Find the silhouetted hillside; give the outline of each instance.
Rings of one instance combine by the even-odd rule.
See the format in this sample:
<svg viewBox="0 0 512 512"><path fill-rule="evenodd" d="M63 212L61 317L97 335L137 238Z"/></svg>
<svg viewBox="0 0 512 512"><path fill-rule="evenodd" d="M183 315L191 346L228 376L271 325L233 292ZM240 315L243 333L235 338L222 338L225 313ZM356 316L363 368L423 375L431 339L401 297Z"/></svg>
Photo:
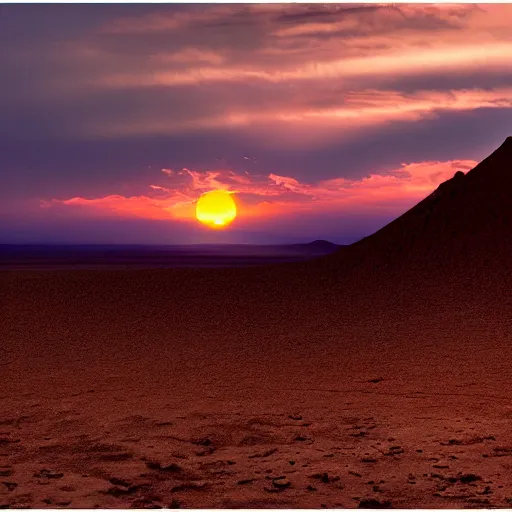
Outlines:
<svg viewBox="0 0 512 512"><path fill-rule="evenodd" d="M512 137L508 137L501 147L465 175L460 171L455 174L453 178L443 183L429 196L403 215L374 234L352 245L351 250L353 254L376 263L392 266L397 262L411 261L416 258L440 259L445 262L467 261L476 258L475 263L493 263L498 252L510 254L512 227L512 202L511 198L512 180ZM345 250L342 257L348 257Z"/></svg>
<svg viewBox="0 0 512 512"><path fill-rule="evenodd" d="M498 149L465 175L458 171L453 178L441 184L433 193L407 212L374 234L306 266L314 275L330 275L335 290L349 290L352 296L372 296L375 303L384 304L387 300L422 301L433 303L439 300L440 306L445 299L459 297L463 308L464 302L502 304L510 295L507 291L512 284L512 137L508 137Z"/></svg>

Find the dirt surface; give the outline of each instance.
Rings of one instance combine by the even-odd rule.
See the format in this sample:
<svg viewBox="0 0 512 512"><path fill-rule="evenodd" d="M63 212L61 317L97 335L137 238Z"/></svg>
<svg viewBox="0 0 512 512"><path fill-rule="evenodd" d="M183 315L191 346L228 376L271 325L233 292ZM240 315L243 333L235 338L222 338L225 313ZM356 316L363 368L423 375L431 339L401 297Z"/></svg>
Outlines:
<svg viewBox="0 0 512 512"><path fill-rule="evenodd" d="M2 342L0 404L0 507L223 507L234 508L409 507L413 508L508 507L512 502L512 344L511 211L503 180L494 184L503 168L512 170L509 138L495 157L463 178L457 177L385 230L337 253L315 261L248 269L0 271L0 338Z"/></svg>

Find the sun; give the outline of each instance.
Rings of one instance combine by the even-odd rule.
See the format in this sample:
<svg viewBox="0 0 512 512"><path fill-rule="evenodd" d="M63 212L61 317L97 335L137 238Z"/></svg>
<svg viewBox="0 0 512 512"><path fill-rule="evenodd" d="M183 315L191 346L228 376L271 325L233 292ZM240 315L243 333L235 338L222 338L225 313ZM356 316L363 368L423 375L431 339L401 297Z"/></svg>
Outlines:
<svg viewBox="0 0 512 512"><path fill-rule="evenodd" d="M197 220L212 228L223 228L229 225L237 216L237 210L235 202L230 193L224 190L214 190L204 193L198 200L196 206L196 216Z"/></svg>

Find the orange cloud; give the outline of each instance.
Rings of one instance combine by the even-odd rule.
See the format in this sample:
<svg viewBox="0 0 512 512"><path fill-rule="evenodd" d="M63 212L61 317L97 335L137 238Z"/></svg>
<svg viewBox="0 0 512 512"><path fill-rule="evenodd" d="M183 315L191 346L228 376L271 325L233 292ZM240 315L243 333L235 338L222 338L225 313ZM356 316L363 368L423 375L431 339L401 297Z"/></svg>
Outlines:
<svg viewBox="0 0 512 512"><path fill-rule="evenodd" d="M413 204L430 193L442 182L452 177L457 170L468 171L478 163L469 159L444 162L426 162L403 164L401 168L382 174L373 174L358 180L342 178L323 180L313 184L304 184L293 178L272 173L267 176L237 175L231 171L200 172L187 170L176 173L163 172L173 179L187 177L187 182L178 189L171 183L168 188L151 184L150 189L166 193L165 197L111 195L92 199L77 197L61 201L55 200L43 205L47 207L58 204L102 211L106 214L121 216L188 221L194 221L195 201L204 191L219 188L230 191L236 195L241 220L251 222L283 215L293 216L308 212L326 212L343 214L381 209L399 214L399 209Z"/></svg>

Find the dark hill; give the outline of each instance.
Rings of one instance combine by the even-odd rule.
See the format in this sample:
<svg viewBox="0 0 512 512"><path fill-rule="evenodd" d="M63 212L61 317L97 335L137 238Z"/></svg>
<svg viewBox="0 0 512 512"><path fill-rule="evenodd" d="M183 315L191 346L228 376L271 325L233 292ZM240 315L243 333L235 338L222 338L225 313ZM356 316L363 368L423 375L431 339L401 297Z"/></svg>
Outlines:
<svg viewBox="0 0 512 512"><path fill-rule="evenodd" d="M407 212L374 234L319 260L303 265L303 270L314 281L323 276L330 276L324 286L330 290L328 301L333 304L348 292L353 303L371 302L375 310L385 308L391 303L404 308L417 304L435 306L439 309L453 307L454 300L460 301L460 307L492 305L498 309L509 307L512 285L512 137L508 137L498 149L465 175L460 171L451 179L441 184L433 193Z"/></svg>
<svg viewBox="0 0 512 512"><path fill-rule="evenodd" d="M452 264L496 265L496 257L511 256L512 228L512 137L508 137L501 147L465 175L460 171L451 179L443 183L429 196L403 215L374 234L354 244L346 251L339 255L341 259L352 258L355 263L366 261L372 264L392 268L398 265L419 263Z"/></svg>

